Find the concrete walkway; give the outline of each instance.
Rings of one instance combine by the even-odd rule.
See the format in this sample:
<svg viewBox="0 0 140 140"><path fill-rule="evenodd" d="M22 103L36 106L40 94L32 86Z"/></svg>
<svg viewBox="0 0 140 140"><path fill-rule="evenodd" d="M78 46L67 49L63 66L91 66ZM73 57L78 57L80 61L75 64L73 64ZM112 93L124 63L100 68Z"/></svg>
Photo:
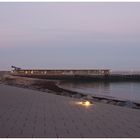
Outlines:
<svg viewBox="0 0 140 140"><path fill-rule="evenodd" d="M48 138L52 137L56 138L59 137L66 138L70 138L93 137L91 138L100 137L140 137L140 110L133 109L100 103L95 102L92 106L86 107L76 104L79 100L71 98L55 95L48 93L25 89L7 86L5 85L0 85L0 137L48 137Z"/></svg>

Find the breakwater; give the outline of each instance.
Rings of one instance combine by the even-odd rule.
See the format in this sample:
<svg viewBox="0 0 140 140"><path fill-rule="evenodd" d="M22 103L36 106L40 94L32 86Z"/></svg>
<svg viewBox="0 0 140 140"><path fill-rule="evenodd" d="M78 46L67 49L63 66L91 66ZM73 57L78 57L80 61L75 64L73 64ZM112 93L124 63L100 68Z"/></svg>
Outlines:
<svg viewBox="0 0 140 140"><path fill-rule="evenodd" d="M26 75L27 74L15 74L15 76L27 77L32 78L47 79L51 79L66 80L83 80L98 81L107 81L111 82L116 81L140 81L140 75L117 75L111 74L106 76L96 75L40 75L42 74L38 75L34 74L35 75L30 74Z"/></svg>
<svg viewBox="0 0 140 140"><path fill-rule="evenodd" d="M121 72L117 73L113 72L108 69L99 69L75 70L52 70L44 69L46 70L28 69L22 69L18 70L16 69L12 71L11 70L11 75L19 76L24 77L36 78L45 79L49 79L70 80L85 80L102 81L140 81L140 73L138 72L134 73L130 72Z"/></svg>

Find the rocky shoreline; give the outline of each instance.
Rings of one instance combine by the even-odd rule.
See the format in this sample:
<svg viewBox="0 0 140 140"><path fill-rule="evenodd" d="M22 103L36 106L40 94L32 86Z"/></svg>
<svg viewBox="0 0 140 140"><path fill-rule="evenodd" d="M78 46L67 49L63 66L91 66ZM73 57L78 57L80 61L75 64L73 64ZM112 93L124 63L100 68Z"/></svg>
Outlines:
<svg viewBox="0 0 140 140"><path fill-rule="evenodd" d="M139 103L135 103L130 101L126 101L115 99L108 98L104 97L97 97L89 95L87 95L77 92L61 88L60 86L59 88L59 81L55 80L45 80L32 78L22 77L8 75L4 75L0 80L0 84L3 84L10 85L18 87L31 89L49 93L58 95L65 96L69 97L76 98L83 100L87 100L91 102L100 102L108 104L121 106L123 107L127 107L131 108L140 109L140 105Z"/></svg>

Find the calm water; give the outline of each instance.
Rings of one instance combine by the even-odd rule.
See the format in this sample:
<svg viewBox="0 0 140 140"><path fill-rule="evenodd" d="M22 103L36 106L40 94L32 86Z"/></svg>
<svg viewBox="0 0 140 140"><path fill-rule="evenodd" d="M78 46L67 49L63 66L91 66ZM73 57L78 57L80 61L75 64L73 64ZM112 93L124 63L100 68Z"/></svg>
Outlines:
<svg viewBox="0 0 140 140"><path fill-rule="evenodd" d="M140 102L140 82L114 82L110 83L98 82L63 82L59 85L62 87L66 89L70 89L71 90L80 92L86 94L100 96L112 97L114 98L126 100L130 100L138 102Z"/></svg>

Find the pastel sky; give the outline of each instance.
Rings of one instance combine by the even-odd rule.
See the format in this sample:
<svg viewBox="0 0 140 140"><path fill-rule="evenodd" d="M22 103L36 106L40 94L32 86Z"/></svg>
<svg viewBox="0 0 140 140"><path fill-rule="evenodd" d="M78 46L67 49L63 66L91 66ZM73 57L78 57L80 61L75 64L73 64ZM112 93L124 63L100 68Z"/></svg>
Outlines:
<svg viewBox="0 0 140 140"><path fill-rule="evenodd" d="M31 68L62 69L66 68L67 69L71 68L75 69L104 68L115 70L140 70L140 3L98 3L94 2L88 3L51 3L46 2L44 3L20 3L16 2L10 3L4 3L0 2L0 70L10 70L10 66L13 65L23 68Z"/></svg>

